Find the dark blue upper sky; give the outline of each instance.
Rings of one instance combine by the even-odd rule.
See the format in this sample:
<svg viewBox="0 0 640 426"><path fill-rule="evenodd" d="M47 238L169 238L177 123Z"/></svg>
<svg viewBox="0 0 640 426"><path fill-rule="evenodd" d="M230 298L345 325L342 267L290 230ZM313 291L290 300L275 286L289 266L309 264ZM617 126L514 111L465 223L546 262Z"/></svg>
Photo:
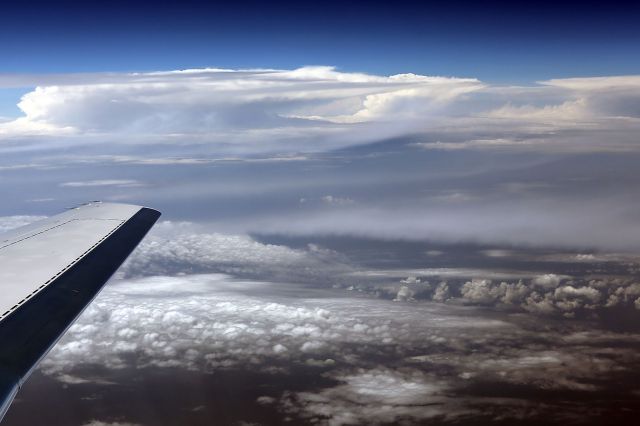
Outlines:
<svg viewBox="0 0 640 426"><path fill-rule="evenodd" d="M554 77L630 74L640 71L640 7L621 4L581 2L576 5L562 5L540 2L505 6L498 3L457 1L416 3L397 1L379 2L263 2L245 1L233 4L183 1L179 3L134 4L130 2L110 2L106 4L51 2L46 5L4 5L0 18L0 72L66 72L151 70L196 67L257 67L290 68L305 65L335 65L342 69L386 74L403 72L476 77L487 81L525 82Z"/></svg>

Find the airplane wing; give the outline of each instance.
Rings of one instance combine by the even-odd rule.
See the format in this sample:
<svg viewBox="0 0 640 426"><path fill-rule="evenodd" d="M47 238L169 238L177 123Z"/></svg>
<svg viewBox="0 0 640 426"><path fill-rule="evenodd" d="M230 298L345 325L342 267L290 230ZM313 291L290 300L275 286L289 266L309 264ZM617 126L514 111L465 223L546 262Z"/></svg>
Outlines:
<svg viewBox="0 0 640 426"><path fill-rule="evenodd" d="M133 250L160 216L160 212L139 206L93 202L67 211L61 214L0 235L0 422L16 394L33 370L98 293L106 282Z"/></svg>

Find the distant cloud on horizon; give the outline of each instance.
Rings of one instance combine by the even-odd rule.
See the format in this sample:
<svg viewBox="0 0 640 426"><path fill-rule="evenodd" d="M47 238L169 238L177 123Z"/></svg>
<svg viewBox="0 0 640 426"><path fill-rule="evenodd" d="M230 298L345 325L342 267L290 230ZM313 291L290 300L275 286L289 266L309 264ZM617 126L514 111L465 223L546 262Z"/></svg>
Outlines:
<svg viewBox="0 0 640 426"><path fill-rule="evenodd" d="M93 199L147 203L162 209L171 219L195 219L219 224L221 232L254 233L367 235L376 238L416 239L632 250L640 248L634 211L639 208L634 189L640 180L633 157L640 154L640 108L640 75L554 79L527 86L491 84L472 78L427 76L409 73L386 76L342 71L330 66L309 66L290 70L209 68L135 73L0 75L0 87L34 87L18 102L24 116L0 123L0 173L20 180L23 208L8 203L2 215L53 213L54 204L28 202L34 199L55 199L64 206ZM5 193L16 191L11 179L6 179Z"/></svg>
<svg viewBox="0 0 640 426"><path fill-rule="evenodd" d="M310 66L291 70L252 69L238 70L206 68L144 73L72 74L24 76L22 83L37 86L23 96L18 105L24 116L0 123L0 140L25 139L25 143L46 144L48 138L64 139L73 144L92 144L114 139L120 144L144 144L154 141L169 144L198 143L213 147L220 152L248 155L264 152L320 152L409 134L432 131L453 135L481 130L505 133L519 138L503 137L421 145L427 149L510 149L566 151L605 151L638 150L638 144L624 137L615 140L594 142L588 133L612 129L632 134L640 128L640 111L629 107L640 100L640 76L621 76L548 80L529 87L501 86L470 78L422 76L410 73L386 76L341 71L329 66ZM576 131L587 133L585 142L563 140L562 131ZM0 76L0 88L15 85L17 76Z"/></svg>

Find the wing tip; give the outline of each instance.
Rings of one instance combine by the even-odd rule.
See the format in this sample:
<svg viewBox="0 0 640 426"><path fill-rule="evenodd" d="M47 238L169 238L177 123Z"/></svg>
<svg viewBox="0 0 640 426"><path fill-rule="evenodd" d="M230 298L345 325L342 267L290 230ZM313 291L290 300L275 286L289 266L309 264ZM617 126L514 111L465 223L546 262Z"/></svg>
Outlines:
<svg viewBox="0 0 640 426"><path fill-rule="evenodd" d="M161 212L152 208L146 207L141 207L140 212L146 216L150 219L155 223L160 217L162 214Z"/></svg>

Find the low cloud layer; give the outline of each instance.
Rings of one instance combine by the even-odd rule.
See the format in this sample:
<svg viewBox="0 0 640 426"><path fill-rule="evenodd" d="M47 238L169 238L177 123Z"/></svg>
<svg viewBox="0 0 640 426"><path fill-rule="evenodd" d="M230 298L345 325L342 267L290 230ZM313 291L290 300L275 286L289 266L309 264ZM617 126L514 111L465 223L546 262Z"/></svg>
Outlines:
<svg viewBox="0 0 640 426"><path fill-rule="evenodd" d="M121 277L134 277L156 275L167 275L215 272L228 273L243 277L305 282L322 280L327 284L339 274L348 272L350 268L337 253L312 244L300 249L294 249L281 245L261 243L246 235L211 233L205 227L186 222L177 222L163 221L155 226L148 237L140 244L117 274Z"/></svg>
<svg viewBox="0 0 640 426"><path fill-rule="evenodd" d="M591 278L551 272L465 267L387 269L396 248L373 245L354 246L357 253L366 247L369 267L359 266L347 249L344 253L311 243L296 247L259 241L249 236L212 233L200 224L161 222L42 363L39 371L62 387L113 388L120 371L133 372L142 379L153 371L183 372L204 376L222 373L260 375L283 385L267 387L251 404L292 419L326 425L433 421L444 423L466 421L580 421L591 408L597 415L607 408L608 398L620 398L616 392L640 392L633 376L640 360L637 354L640 337L636 331L617 332L600 327L586 314L621 308L635 309L640 292L634 278L634 258L626 255L604 257L587 253L529 253L525 250L474 248L477 257L501 263L516 258L538 266L566 264L568 269L581 265ZM421 254L427 262L450 262L452 248L441 246ZM146 424L114 416L92 424ZM292 386L303 375L316 378L314 386ZM628 268L628 278L603 273L614 268ZM6 227L34 218L3 218ZM601 401L587 409L581 401L590 397ZM377 268L370 267L374 259L384 259Z"/></svg>
<svg viewBox="0 0 640 426"><path fill-rule="evenodd" d="M514 269L469 268L363 269L338 252L311 243L299 250L282 245L261 243L248 236L204 233L203 227L188 223L161 222L161 223L136 250L117 275L122 278L133 278L142 276L186 274L217 272L243 277L313 284L317 286L360 290L400 302L405 302L419 299L495 307L546 316L583 317L597 317L601 314L627 308L640 312L640 281L636 276L640 263L638 257L625 255L600 259L593 255L531 255L524 251L520 254L505 250L479 250L478 256L494 257L508 263L511 256L536 262L540 272ZM572 262L586 262L584 271L571 274L544 272L544 268L559 261L567 262L566 270L570 272ZM608 275L610 270L623 275ZM407 273L407 278L397 278Z"/></svg>
<svg viewBox="0 0 640 426"><path fill-rule="evenodd" d="M309 290L286 284L234 280L227 275L198 275L151 277L112 283L89 308L42 364L42 371L68 385L82 383L78 367L96 365L113 370L135 367L142 372L146 369L171 368L210 374L216 371L246 369L272 375L291 375L300 369L309 369L337 383L314 391L291 391L265 395L256 401L299 418L331 425L343 424L387 423L403 417L415 421L426 419L452 420L487 413L501 405L507 417L521 413L527 399L500 394L495 399L464 395L470 385L485 383L524 386L534 392L561 391L594 393L607 389L604 380L615 371L624 372L638 361L635 350L619 348L614 351L607 349L609 344L640 342L638 335L583 331L577 323L568 327L561 325L545 329L525 317L516 322L486 317L474 309L441 304L400 304L378 299L345 297L342 292ZM286 296L291 291L297 291L297 297Z"/></svg>

